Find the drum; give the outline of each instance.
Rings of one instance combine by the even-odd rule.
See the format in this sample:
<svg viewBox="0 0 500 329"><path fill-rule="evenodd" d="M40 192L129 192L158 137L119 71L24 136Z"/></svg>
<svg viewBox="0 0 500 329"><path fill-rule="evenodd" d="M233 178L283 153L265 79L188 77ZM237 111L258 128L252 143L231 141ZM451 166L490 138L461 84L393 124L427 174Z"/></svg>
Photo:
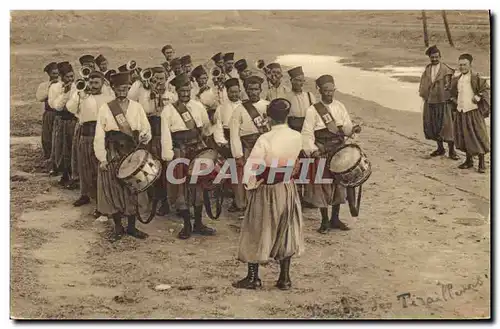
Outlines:
<svg viewBox="0 0 500 329"><path fill-rule="evenodd" d="M356 187L361 185L371 176L371 164L359 146L355 144L347 144L338 149L330 158L328 162L328 166L330 171L335 177L339 178L340 184L346 187Z"/></svg>
<svg viewBox="0 0 500 329"><path fill-rule="evenodd" d="M196 176L196 184L198 184L205 190L213 190L218 186L222 184L222 181L218 182L214 182L219 173L220 172L225 160L222 156L216 149L206 148L199 151L196 155L190 162L188 169L188 182L190 181L192 176ZM210 167L210 163L213 163L213 168L210 173L207 173L207 169ZM201 159L205 159L200 161L199 169L195 167L195 163Z"/></svg>
<svg viewBox="0 0 500 329"><path fill-rule="evenodd" d="M153 184L161 175L162 166L160 160L156 159L151 153L144 149L139 149L134 151L122 159L117 169L116 176L119 180L133 192L138 193L143 192L153 185Z"/></svg>

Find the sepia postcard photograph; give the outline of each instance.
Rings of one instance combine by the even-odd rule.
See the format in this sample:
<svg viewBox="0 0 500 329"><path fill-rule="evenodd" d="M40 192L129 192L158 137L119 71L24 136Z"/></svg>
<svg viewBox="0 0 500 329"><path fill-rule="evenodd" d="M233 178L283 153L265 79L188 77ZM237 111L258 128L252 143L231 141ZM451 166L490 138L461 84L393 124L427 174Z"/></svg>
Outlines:
<svg viewBox="0 0 500 329"><path fill-rule="evenodd" d="M10 10L10 103L10 129L10 256L10 320L69 320L284 319L289 320L492 319L491 219L492 135L492 11L476 10Z"/></svg>

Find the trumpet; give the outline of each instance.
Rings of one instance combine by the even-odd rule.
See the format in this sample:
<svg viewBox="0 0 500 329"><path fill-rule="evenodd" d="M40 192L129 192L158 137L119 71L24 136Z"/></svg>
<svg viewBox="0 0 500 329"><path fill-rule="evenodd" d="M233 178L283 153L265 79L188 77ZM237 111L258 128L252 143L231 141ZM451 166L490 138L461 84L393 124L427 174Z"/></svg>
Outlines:
<svg viewBox="0 0 500 329"><path fill-rule="evenodd" d="M141 71L139 75L140 77L140 79L145 89L149 89L150 87L150 81L153 75L153 73L151 69L145 69Z"/></svg>
<svg viewBox="0 0 500 329"><path fill-rule="evenodd" d="M260 59L255 62L255 67L260 70L264 70L266 65L264 60Z"/></svg>
<svg viewBox="0 0 500 329"><path fill-rule="evenodd" d="M132 71L136 69L137 68L137 64L135 60L131 60L126 64L126 68L128 71Z"/></svg>
<svg viewBox="0 0 500 329"><path fill-rule="evenodd" d="M151 69L143 69L140 74L141 80L145 81L149 81L152 77L153 74Z"/></svg>
<svg viewBox="0 0 500 329"><path fill-rule="evenodd" d="M210 73L213 78L220 78L222 74L222 70L218 67L214 67L214 69L213 67Z"/></svg>
<svg viewBox="0 0 500 329"><path fill-rule="evenodd" d="M82 78L84 79L88 79L92 71L92 69L88 67L84 66L86 67L82 67L79 72Z"/></svg>
<svg viewBox="0 0 500 329"><path fill-rule="evenodd" d="M78 79L75 83L76 89L78 91L83 91L87 89L88 88L88 84L86 80L82 79Z"/></svg>

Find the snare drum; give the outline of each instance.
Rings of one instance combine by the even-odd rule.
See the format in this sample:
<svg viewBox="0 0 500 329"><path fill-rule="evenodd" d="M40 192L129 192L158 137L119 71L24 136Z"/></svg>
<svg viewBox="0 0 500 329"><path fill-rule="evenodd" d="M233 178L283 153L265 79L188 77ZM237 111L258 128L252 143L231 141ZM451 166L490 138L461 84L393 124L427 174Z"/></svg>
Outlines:
<svg viewBox="0 0 500 329"><path fill-rule="evenodd" d="M355 144L347 144L338 149L330 158L328 162L329 169L332 174L338 178L339 178L340 184L346 187L356 187L361 185L371 176L371 164L359 146Z"/></svg>
<svg viewBox="0 0 500 329"><path fill-rule="evenodd" d="M215 184L214 181L220 172L225 160L217 150L209 148L206 148L199 151L196 155L190 162L188 169L188 173L189 181L191 176L196 176L197 178L196 182L205 190L212 190L222 183L222 181ZM196 160L200 161L200 159L205 159L200 164L198 168L194 168ZM211 166L210 162L213 163L213 168L210 173L207 173L207 169Z"/></svg>
<svg viewBox="0 0 500 329"><path fill-rule="evenodd" d="M162 167L161 162L145 149L138 149L123 158L117 169L116 176L119 180L133 192L138 193L143 192L153 185L156 180L161 176Z"/></svg>

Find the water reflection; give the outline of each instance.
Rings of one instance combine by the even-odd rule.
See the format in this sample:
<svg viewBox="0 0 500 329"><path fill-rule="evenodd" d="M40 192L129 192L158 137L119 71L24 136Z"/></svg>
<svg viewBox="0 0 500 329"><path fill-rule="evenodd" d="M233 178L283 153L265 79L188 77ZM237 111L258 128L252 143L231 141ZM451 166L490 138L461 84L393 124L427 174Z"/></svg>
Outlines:
<svg viewBox="0 0 500 329"><path fill-rule="evenodd" d="M418 83L401 81L394 77L396 74L407 76L420 76L423 68L410 67L408 68L402 67L388 66L375 71L368 71L355 67L342 65L339 61L343 58L335 56L329 56L302 54L290 54L277 57L276 61L282 65L287 66L302 66L306 76L314 79L323 74L332 74L336 80L336 86L339 91L345 93L378 103L383 106L399 110L418 112L422 111L422 101L418 94Z"/></svg>

